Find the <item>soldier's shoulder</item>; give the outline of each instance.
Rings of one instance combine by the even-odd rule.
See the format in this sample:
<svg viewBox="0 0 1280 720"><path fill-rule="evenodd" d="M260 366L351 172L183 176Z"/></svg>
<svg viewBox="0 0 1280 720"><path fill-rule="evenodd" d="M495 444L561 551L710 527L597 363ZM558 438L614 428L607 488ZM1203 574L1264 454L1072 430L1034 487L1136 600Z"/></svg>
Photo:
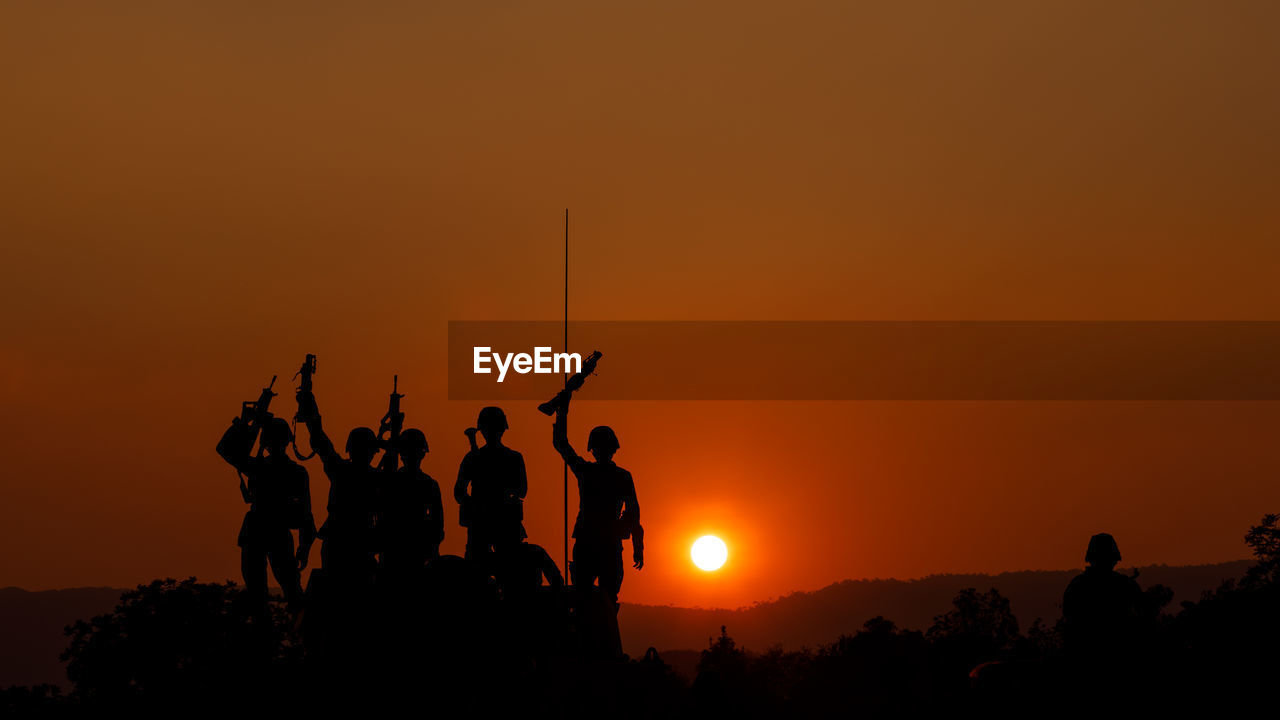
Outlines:
<svg viewBox="0 0 1280 720"><path fill-rule="evenodd" d="M1069 582L1066 589L1067 593L1089 583L1090 579L1089 574L1085 572L1081 572L1074 576Z"/></svg>

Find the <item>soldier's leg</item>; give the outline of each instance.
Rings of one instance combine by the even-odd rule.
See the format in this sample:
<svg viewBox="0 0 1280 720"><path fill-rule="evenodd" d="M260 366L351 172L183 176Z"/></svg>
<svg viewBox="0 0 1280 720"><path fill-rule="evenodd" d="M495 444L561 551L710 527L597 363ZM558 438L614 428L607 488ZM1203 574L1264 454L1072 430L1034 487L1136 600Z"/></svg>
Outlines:
<svg viewBox="0 0 1280 720"><path fill-rule="evenodd" d="M255 604L265 602L267 593L267 552L257 543L246 543L241 546L241 567L246 596Z"/></svg>
<svg viewBox="0 0 1280 720"><path fill-rule="evenodd" d="M603 570L600 582L601 588L611 600L615 613L618 609L618 598L623 578L624 566L622 549L620 545L613 554L612 562Z"/></svg>
<svg viewBox="0 0 1280 720"><path fill-rule="evenodd" d="M575 541L572 551L571 581L574 591L576 609L581 611L589 606L592 588L599 573L594 550L589 544L579 540Z"/></svg>
<svg viewBox="0 0 1280 720"><path fill-rule="evenodd" d="M466 559L473 561L482 572L492 574L493 568L493 549L495 537L494 528L486 524L476 524L473 520L473 525L468 531L468 540L466 552Z"/></svg>
<svg viewBox="0 0 1280 720"><path fill-rule="evenodd" d="M604 609L603 626L603 647L606 653L613 657L621 657L623 653L621 643L618 621L619 606L618 597L623 575L623 558L621 545L619 543L611 559L602 570L600 584L605 600L609 607Z"/></svg>
<svg viewBox="0 0 1280 720"><path fill-rule="evenodd" d="M467 528L467 540L464 555L466 559L475 561L479 560L483 551L484 535L482 531L473 522L472 526Z"/></svg>
<svg viewBox="0 0 1280 720"><path fill-rule="evenodd" d="M274 538L267 554L273 575L282 589L283 594L286 600L291 606L296 605L301 596L300 574L297 567L292 533L287 530L283 530Z"/></svg>

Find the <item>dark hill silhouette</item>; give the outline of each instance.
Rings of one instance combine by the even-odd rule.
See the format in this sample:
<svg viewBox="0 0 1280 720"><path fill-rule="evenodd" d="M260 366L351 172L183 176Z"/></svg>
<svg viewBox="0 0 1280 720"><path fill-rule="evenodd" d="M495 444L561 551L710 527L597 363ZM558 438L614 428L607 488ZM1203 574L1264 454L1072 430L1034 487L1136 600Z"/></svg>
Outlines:
<svg viewBox="0 0 1280 720"><path fill-rule="evenodd" d="M1038 617L1051 626L1060 616L1062 591L1079 570L1009 572L996 575L970 574L941 574L913 580L871 579L842 581L813 592L799 592L741 609L700 609L623 603L620 619L625 650L636 657L650 645L666 651L702 649L725 625L741 646L759 651L778 645L789 650L818 646L841 634L855 632L869 617L884 616L903 628L922 630L929 627L935 616L947 611L957 590L968 587L983 589L994 587L1010 600L1012 611L1027 627ZM1144 587L1162 583L1176 592L1171 607L1185 600L1197 601L1204 591L1215 589L1224 579L1241 577L1251 561L1243 560L1209 565L1181 566L1156 565L1139 568L1138 582Z"/></svg>
<svg viewBox="0 0 1280 720"><path fill-rule="evenodd" d="M813 647L860 628L867 619L880 615L893 620L902 628L927 629L935 616L947 610L957 590L967 587L996 587L1011 601L1013 612L1028 626L1037 616L1052 624L1059 615L1062 590L1076 571L1015 571L996 575L937 575L909 581L886 579L846 580L813 592L797 592L778 599L735 610L623 604L622 619L624 647L632 657L641 657L648 646L658 647L669 664L683 674L691 674L700 652L725 624L744 647L762 650L779 644L787 648ZM111 611L123 590L110 588L78 588L35 592L9 587L0 589L0 637L7 639L0 647L0 685L49 683L68 686L58 654L68 645L62 629L74 621ZM1174 607L1183 600L1197 600L1203 591L1216 588L1223 579L1240 577L1249 564L1248 560L1210 565L1188 566L1153 566L1140 568L1139 582L1145 587L1158 582L1175 590Z"/></svg>

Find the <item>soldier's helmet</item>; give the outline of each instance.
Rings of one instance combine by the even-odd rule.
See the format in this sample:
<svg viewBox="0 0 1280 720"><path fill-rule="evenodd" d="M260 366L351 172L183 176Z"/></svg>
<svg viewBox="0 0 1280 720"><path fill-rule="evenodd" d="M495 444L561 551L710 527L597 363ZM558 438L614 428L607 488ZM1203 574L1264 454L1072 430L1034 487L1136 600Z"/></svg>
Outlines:
<svg viewBox="0 0 1280 720"><path fill-rule="evenodd" d="M356 427L349 433L346 445L346 450L348 454L356 453L359 454L372 454L376 452L378 443L377 436L372 429L365 427Z"/></svg>
<svg viewBox="0 0 1280 720"><path fill-rule="evenodd" d="M1105 533L1092 535L1089 543L1085 558L1086 563L1096 566L1114 567L1122 558L1116 542L1112 535Z"/></svg>
<svg viewBox="0 0 1280 720"><path fill-rule="evenodd" d="M292 431L288 422L282 418L273 417L262 428L260 441L262 446L275 450L283 449L293 438Z"/></svg>
<svg viewBox="0 0 1280 720"><path fill-rule="evenodd" d="M598 426L589 431L587 451L597 450L604 452L615 452L620 448L620 444L614 431L609 426Z"/></svg>
<svg viewBox="0 0 1280 720"><path fill-rule="evenodd" d="M400 435L398 440L397 449L401 454L410 455L421 455L429 452L429 447L424 433L420 430L415 428L411 428L403 431Z"/></svg>
<svg viewBox="0 0 1280 720"><path fill-rule="evenodd" d="M507 430L509 426L504 412L501 408L494 406L490 406L482 409L479 414L477 421L477 428L483 433L490 434Z"/></svg>

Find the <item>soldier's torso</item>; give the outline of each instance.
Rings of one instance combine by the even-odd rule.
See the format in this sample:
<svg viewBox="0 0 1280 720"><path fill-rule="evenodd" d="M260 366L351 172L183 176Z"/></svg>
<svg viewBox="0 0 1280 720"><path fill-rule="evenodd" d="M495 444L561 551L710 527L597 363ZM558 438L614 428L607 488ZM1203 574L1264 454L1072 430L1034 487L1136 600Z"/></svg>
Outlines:
<svg viewBox="0 0 1280 720"><path fill-rule="evenodd" d="M418 529L426 524L428 508L433 494L438 494L438 486L434 479L419 470L409 470L402 468L389 474L379 493L378 525L392 531ZM433 486L437 489L432 493Z"/></svg>
<svg viewBox="0 0 1280 720"><path fill-rule="evenodd" d="M255 523L296 527L304 499L307 495L308 476L304 468L288 460L273 460L266 458L251 458L246 469L246 482L251 498L250 513L256 516Z"/></svg>
<svg viewBox="0 0 1280 720"><path fill-rule="evenodd" d="M517 495L519 479L523 461L520 453L507 447L487 445L479 449L469 452L464 459L464 475L471 484L470 496L478 509L487 510L496 509L512 502L512 498Z"/></svg>
<svg viewBox="0 0 1280 720"><path fill-rule="evenodd" d="M1065 619L1078 631L1088 633L1105 633L1120 630L1134 622L1141 590L1132 578L1115 571L1087 571L1072 580L1064 596L1064 609L1069 609L1070 616Z"/></svg>
<svg viewBox="0 0 1280 720"><path fill-rule="evenodd" d="M597 540L620 541L618 523L623 507L623 501L635 491L630 473L614 464L585 462L574 471L578 479L579 497L579 510L573 537Z"/></svg>
<svg viewBox="0 0 1280 720"><path fill-rule="evenodd" d="M346 460L326 468L330 483L327 507L328 516L322 529L324 537L332 538L334 534L371 532L373 526L375 494L380 471L372 467L360 467Z"/></svg>
<svg viewBox="0 0 1280 720"><path fill-rule="evenodd" d="M499 562L498 571L500 575L499 582L506 592L523 593L535 592L541 585L543 576L542 566L546 551L531 545L523 544L510 550Z"/></svg>

